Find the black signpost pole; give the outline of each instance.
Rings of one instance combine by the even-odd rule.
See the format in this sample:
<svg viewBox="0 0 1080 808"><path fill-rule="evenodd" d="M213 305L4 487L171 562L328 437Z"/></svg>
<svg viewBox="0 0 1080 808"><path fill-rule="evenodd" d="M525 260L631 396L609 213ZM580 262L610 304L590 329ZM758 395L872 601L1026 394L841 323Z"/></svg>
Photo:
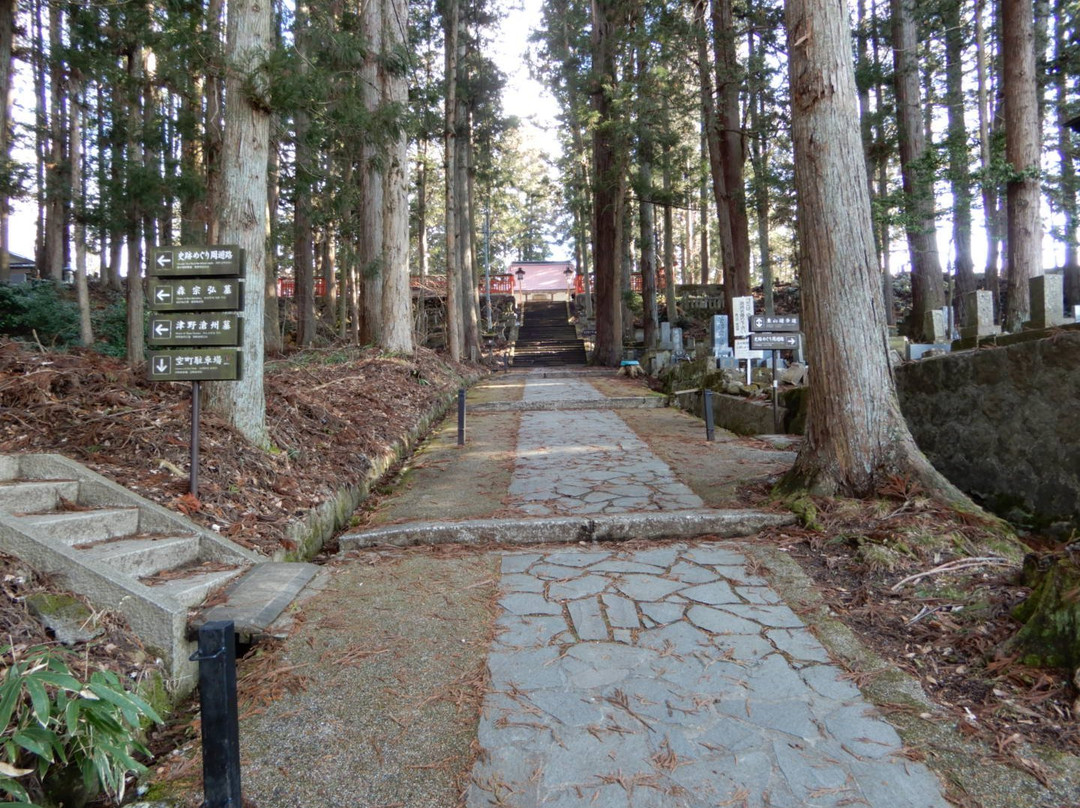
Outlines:
<svg viewBox="0 0 1080 808"><path fill-rule="evenodd" d="M777 364L778 350L772 350L772 391L774 424L774 432L780 434L780 427L778 409L778 389Z"/></svg>
<svg viewBox="0 0 1080 808"><path fill-rule="evenodd" d="M191 418L190 476L190 492L192 496L197 498L198 494L199 442L200 402L200 381L192 381Z"/></svg>

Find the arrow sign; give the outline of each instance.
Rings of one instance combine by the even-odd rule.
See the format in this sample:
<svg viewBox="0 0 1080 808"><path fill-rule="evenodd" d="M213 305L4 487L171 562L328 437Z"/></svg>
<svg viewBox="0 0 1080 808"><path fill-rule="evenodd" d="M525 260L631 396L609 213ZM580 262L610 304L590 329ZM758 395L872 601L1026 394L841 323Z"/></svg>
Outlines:
<svg viewBox="0 0 1080 808"><path fill-rule="evenodd" d="M235 278L212 278L168 279L149 278L149 308L156 311L222 311L240 309L240 281Z"/></svg>
<svg viewBox="0 0 1080 808"><path fill-rule="evenodd" d="M152 346L235 346L240 344L241 330L240 325L242 318L236 312L188 312L175 314L160 314L152 318L147 343Z"/></svg>
<svg viewBox="0 0 1080 808"><path fill-rule="evenodd" d="M210 277L241 276L243 272L243 250L234 245L183 245L152 248L148 269L148 275L162 277Z"/></svg>
<svg viewBox="0 0 1080 808"><path fill-rule="evenodd" d="M240 376L240 358L238 348L220 348L203 350L181 350L166 352L149 352L149 381L225 381L238 380Z"/></svg>
<svg viewBox="0 0 1080 808"><path fill-rule="evenodd" d="M772 334L754 333L750 335L750 348L754 350L795 350L799 345L801 333L795 332L796 333L776 334Z"/></svg>

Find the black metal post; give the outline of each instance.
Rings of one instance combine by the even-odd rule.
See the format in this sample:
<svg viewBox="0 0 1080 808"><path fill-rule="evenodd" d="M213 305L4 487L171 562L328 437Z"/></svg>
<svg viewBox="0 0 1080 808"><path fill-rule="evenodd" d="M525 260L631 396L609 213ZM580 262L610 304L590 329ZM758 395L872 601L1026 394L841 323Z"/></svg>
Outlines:
<svg viewBox="0 0 1080 808"><path fill-rule="evenodd" d="M466 409L465 404L466 390L462 387L458 392L458 435L457 444L460 446L465 444L466 420Z"/></svg>
<svg viewBox="0 0 1080 808"><path fill-rule="evenodd" d="M203 808L242 808L241 792L239 738L235 654L234 625L232 621L211 621L200 627L198 635L198 650L190 659L199 662L199 682L203 754L204 796Z"/></svg>
<svg viewBox="0 0 1080 808"><path fill-rule="evenodd" d="M199 443L200 399L200 381L192 381L191 420L190 475L190 483L189 487L191 495L197 498L198 494Z"/></svg>
<svg viewBox="0 0 1080 808"><path fill-rule="evenodd" d="M778 351L772 350L772 394L774 422L774 432L778 435L781 431L781 427L779 422L778 401L778 384L777 361Z"/></svg>
<svg viewBox="0 0 1080 808"><path fill-rule="evenodd" d="M706 428L706 439L711 442L715 440L714 418L713 407L713 392L707 388L704 392L704 400L703 405Z"/></svg>

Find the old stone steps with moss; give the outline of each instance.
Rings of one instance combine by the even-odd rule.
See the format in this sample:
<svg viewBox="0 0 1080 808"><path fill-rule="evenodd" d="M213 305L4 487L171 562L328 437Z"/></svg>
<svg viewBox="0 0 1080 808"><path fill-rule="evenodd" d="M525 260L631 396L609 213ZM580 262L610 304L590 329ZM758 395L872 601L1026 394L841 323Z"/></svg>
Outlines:
<svg viewBox="0 0 1080 808"><path fill-rule="evenodd" d="M182 693L193 687L197 664L190 661L194 629L203 619L233 619L242 638L257 638L315 575L313 564L264 563L261 557L59 455L0 455L0 549L55 577L72 591L87 598L95 608L117 611L125 617L137 637L165 662L175 690ZM208 612L201 607L208 596L229 586Z"/></svg>

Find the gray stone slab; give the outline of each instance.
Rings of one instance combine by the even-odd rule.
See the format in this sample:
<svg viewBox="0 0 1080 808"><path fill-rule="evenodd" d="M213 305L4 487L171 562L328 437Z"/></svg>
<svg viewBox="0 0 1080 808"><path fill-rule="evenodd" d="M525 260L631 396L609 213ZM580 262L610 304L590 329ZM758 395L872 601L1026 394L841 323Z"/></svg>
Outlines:
<svg viewBox="0 0 1080 808"><path fill-rule="evenodd" d="M572 579L578 577L581 573L580 568L552 564L544 563L534 565L530 570L530 574L543 579L552 580Z"/></svg>
<svg viewBox="0 0 1080 808"><path fill-rule="evenodd" d="M488 666L493 690L498 690L511 686L526 685L531 688L556 688L565 687L566 682L563 672L559 666L560 650L554 647L539 647L541 648L508 650L494 649L488 654Z"/></svg>
<svg viewBox="0 0 1080 808"><path fill-rule="evenodd" d="M798 674L810 687L817 694L827 699L843 702L860 698L860 693L850 679L845 678L842 670L830 665L811 665L801 669Z"/></svg>
<svg viewBox="0 0 1080 808"><path fill-rule="evenodd" d="M687 619L697 627L715 634L724 635L742 634L747 635L757 635L761 634L763 627L755 622L712 607L698 604L688 608L686 612Z"/></svg>
<svg viewBox="0 0 1080 808"><path fill-rule="evenodd" d="M764 586L735 586L733 591L744 601L751 604L768 605L773 605L782 603L780 596L773 590Z"/></svg>
<svg viewBox="0 0 1080 808"><path fill-rule="evenodd" d="M598 600L593 597L568 602L568 608L575 632L582 641L605 640L609 638L608 631L601 612Z"/></svg>
<svg viewBox="0 0 1080 808"><path fill-rule="evenodd" d="M227 589L225 602L212 607L201 614L198 620L192 622L195 627L209 621L226 620L233 621L236 632L241 635L262 635L320 570L315 564L292 562L266 562L255 566Z"/></svg>
<svg viewBox="0 0 1080 808"><path fill-rule="evenodd" d="M640 627L640 623L634 601L620 596L608 593L601 596L609 623L613 628L636 629Z"/></svg>
<svg viewBox="0 0 1080 808"><path fill-rule="evenodd" d="M541 595L534 593L510 593L500 598L499 603L504 609L512 614L521 615L562 615L562 607L557 603L552 603Z"/></svg>
<svg viewBox="0 0 1080 808"><path fill-rule="evenodd" d="M824 725L833 738L856 756L873 759L882 758L901 751L903 744L895 729L866 704L851 704L841 706L824 716Z"/></svg>
<svg viewBox="0 0 1080 808"><path fill-rule="evenodd" d="M801 629L770 629L766 631L766 635L780 651L795 660L804 662L808 661L825 662L830 661L827 653L822 645L806 628Z"/></svg>
<svg viewBox="0 0 1080 808"><path fill-rule="evenodd" d="M573 579L552 581L548 585L548 598L554 601L564 601L596 596L612 583L608 578L597 575L588 574Z"/></svg>
<svg viewBox="0 0 1080 808"><path fill-rule="evenodd" d="M548 555L546 559L547 563L556 565L579 568L589 566L607 558L612 554L602 551L596 551L594 552L557 552Z"/></svg>
<svg viewBox="0 0 1080 808"><path fill-rule="evenodd" d="M638 639L638 647L671 654L688 655L695 651L704 648L713 649L709 635L684 620L657 628L649 629L640 633Z"/></svg>
<svg viewBox="0 0 1080 808"><path fill-rule="evenodd" d="M722 605L722 609L745 619L760 623L763 627L784 628L797 628L805 626L799 617L785 604L773 605L737 604L733 605Z"/></svg>
<svg viewBox="0 0 1080 808"><path fill-rule="evenodd" d="M503 575L500 580L500 588L505 592L522 592L543 593L545 586L545 582L534 576L522 573L511 573L513 574Z"/></svg>
<svg viewBox="0 0 1080 808"><path fill-rule="evenodd" d="M665 602L658 603L641 603L640 607L642 614L646 616L659 625L664 625L681 620L684 616L685 606L680 604Z"/></svg>
<svg viewBox="0 0 1080 808"><path fill-rule="evenodd" d="M687 584L701 584L710 583L718 580L721 577L714 571L701 566L683 561L675 564L670 568L669 575Z"/></svg>
<svg viewBox="0 0 1080 808"><path fill-rule="evenodd" d="M619 573L629 573L656 574L662 571L662 569L645 563L615 558L612 558L593 565L589 568L590 572Z"/></svg>
<svg viewBox="0 0 1080 808"><path fill-rule="evenodd" d="M616 585L619 590L628 597L639 602L657 602L662 600L673 593L683 589L685 585L680 582L663 579L652 576L633 574L628 574L620 577Z"/></svg>
<svg viewBox="0 0 1080 808"><path fill-rule="evenodd" d="M548 645L567 629L567 622L561 617L523 616L503 614L496 623L496 643L504 646L525 648Z"/></svg>
<svg viewBox="0 0 1080 808"><path fill-rule="evenodd" d="M716 566L745 566L746 558L742 553L717 544L702 544L691 548L684 553L685 558L700 564Z"/></svg>
<svg viewBox="0 0 1080 808"><path fill-rule="evenodd" d="M696 602L709 605L736 604L741 603L740 599L736 596L730 585L724 581L717 581L712 583L696 585L680 590L679 594L683 597Z"/></svg>

